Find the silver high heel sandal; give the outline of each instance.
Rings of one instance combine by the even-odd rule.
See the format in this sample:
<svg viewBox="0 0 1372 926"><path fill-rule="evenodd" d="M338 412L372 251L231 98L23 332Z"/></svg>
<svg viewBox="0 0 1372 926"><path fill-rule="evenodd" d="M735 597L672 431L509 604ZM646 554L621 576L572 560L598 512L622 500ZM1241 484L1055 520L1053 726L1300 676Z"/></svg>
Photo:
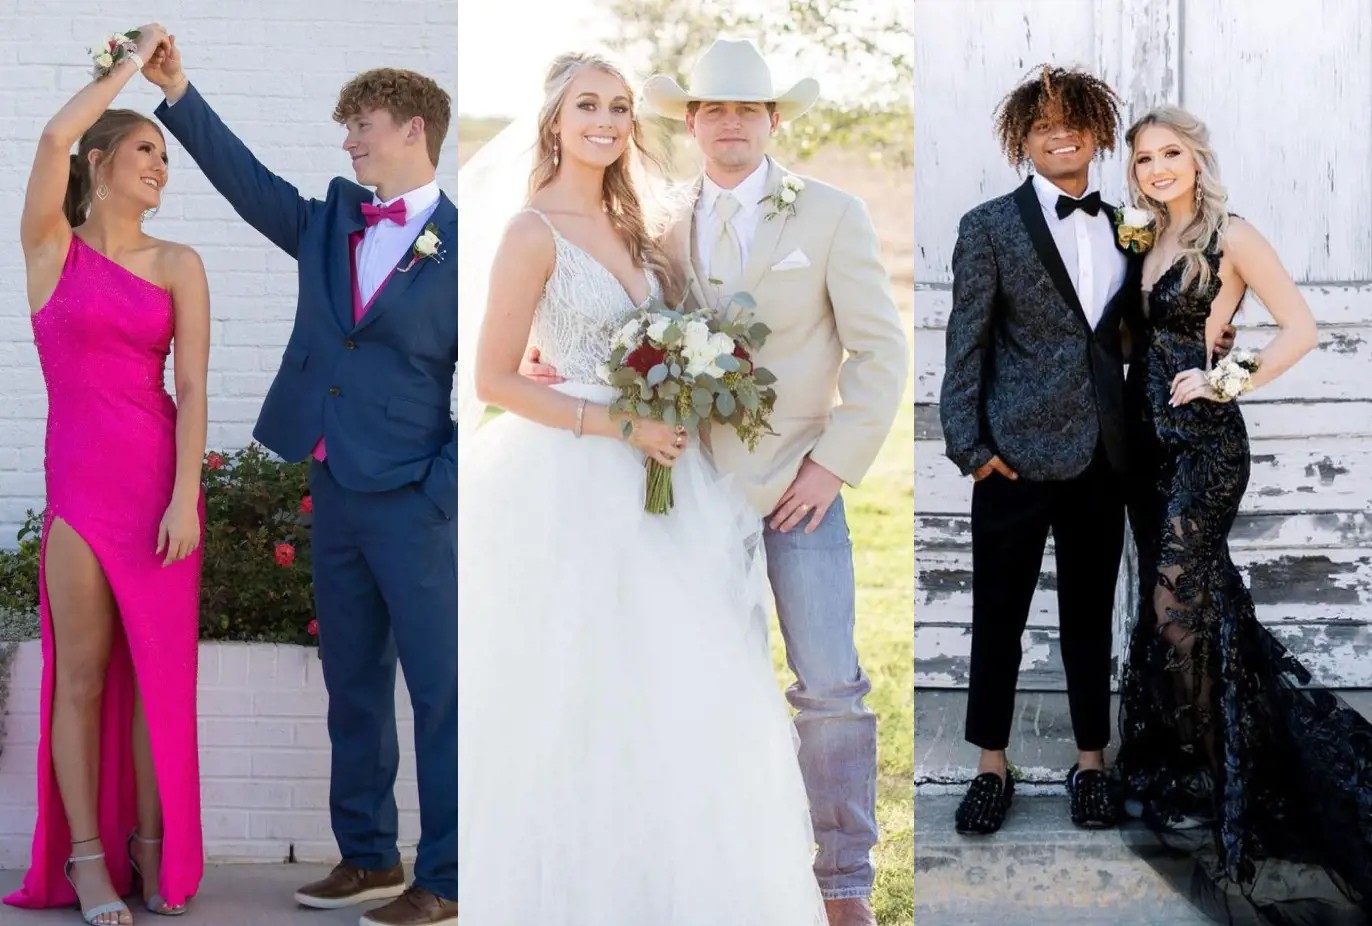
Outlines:
<svg viewBox="0 0 1372 926"><path fill-rule="evenodd" d="M78 894L77 907L88 926L106 926L96 921L113 913L117 915L115 925L121 922L120 916L131 916L131 912L122 900L118 900L98 905L89 909L81 908ZM105 853L102 851L96 854L69 857L64 867L64 874L75 893L76 891L73 875L75 863L100 860L105 859ZM73 843L73 851L76 845L99 840L99 836L93 838Z"/></svg>
<svg viewBox="0 0 1372 926"><path fill-rule="evenodd" d="M156 915L171 916L179 916L185 913L187 908L185 905L173 906L166 903L160 893L156 893L144 902L148 911ZM162 838L150 839L140 836L136 829L130 835L127 842L128 855L133 870L139 879L139 892L141 896L144 877L143 873L133 854L133 843L136 841L143 844L151 845L162 844Z"/></svg>

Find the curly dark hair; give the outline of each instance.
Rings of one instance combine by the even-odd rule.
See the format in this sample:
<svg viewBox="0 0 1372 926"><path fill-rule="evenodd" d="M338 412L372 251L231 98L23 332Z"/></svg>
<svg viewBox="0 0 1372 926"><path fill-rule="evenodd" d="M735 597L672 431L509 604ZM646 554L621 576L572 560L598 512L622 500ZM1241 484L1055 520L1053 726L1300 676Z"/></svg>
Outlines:
<svg viewBox="0 0 1372 926"><path fill-rule="evenodd" d="M423 116L429 157L434 166L438 164L440 148L447 133L451 117L450 95L429 78L410 70L379 68L360 73L341 89L333 119L341 125L364 110L385 109L398 121L402 122L417 116Z"/></svg>
<svg viewBox="0 0 1372 926"><path fill-rule="evenodd" d="M995 131L1003 152L1013 166L1020 168L1030 161L1025 144L1034 122L1046 113L1060 114L1062 119L1071 128L1090 132L1094 136L1098 156L1115 150L1119 123L1120 99L1114 90L1100 78L1081 70L1045 65L1039 67L1036 76L1022 83L1003 98L996 110Z"/></svg>

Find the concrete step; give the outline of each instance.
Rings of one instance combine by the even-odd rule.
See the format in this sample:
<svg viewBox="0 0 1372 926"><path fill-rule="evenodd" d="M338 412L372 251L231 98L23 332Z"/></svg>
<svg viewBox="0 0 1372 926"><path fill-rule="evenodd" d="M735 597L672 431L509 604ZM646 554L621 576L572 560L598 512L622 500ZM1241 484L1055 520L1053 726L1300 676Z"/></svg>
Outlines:
<svg viewBox="0 0 1372 926"><path fill-rule="evenodd" d="M1002 831L989 837L965 837L955 833L953 819L961 793L917 793L915 803L915 922L922 926L1087 926L1199 926L1211 923L1125 841L1121 830L1085 831L1071 825L1065 793L1043 788L1017 794Z"/></svg>
<svg viewBox="0 0 1372 926"><path fill-rule="evenodd" d="M293 899L293 892L303 885L327 875L332 866L309 864L222 864L207 866L199 893L192 901L182 922L196 926L356 926L363 912L382 905L378 902L342 910L326 911L302 908ZM0 926L70 926L81 921L73 909L26 911L0 905ZM20 887L23 873L15 870L0 870L0 896ZM154 920L165 923L176 921L150 915L130 898L130 905L136 922L146 924Z"/></svg>

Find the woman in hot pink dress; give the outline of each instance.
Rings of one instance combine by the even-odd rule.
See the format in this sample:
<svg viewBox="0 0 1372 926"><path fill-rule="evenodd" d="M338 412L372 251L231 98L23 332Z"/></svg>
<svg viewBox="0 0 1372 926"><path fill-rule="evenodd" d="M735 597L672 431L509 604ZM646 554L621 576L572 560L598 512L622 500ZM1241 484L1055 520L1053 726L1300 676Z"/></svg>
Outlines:
<svg viewBox="0 0 1372 926"><path fill-rule="evenodd" d="M160 25L142 26L135 50L74 96L50 121L39 140L20 225L33 330L49 398L45 464L47 495L40 574L43 655L41 733L37 773L38 811L30 869L10 905L33 908L78 904L86 922L103 926L133 922L123 900L140 871L142 900L153 913L179 914L198 887L203 867L195 712L199 582L203 515L201 464L205 446L209 307L205 272L194 250L145 235L142 218L158 206L167 177L165 145L158 126L137 112L107 109L118 92L168 39ZM175 403L163 387L165 360L174 349Z"/></svg>

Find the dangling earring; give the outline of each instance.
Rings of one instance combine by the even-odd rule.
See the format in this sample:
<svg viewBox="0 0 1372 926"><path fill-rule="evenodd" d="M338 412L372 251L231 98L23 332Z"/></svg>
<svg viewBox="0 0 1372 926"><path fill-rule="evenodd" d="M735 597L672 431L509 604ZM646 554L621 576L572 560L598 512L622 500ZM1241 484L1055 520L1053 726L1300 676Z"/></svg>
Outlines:
<svg viewBox="0 0 1372 926"><path fill-rule="evenodd" d="M95 195L99 200L104 201L109 196L109 187L103 182L95 189Z"/></svg>
<svg viewBox="0 0 1372 926"><path fill-rule="evenodd" d="M149 221L157 215L160 207L154 207L154 208L144 211L141 216L142 221Z"/></svg>
<svg viewBox="0 0 1372 926"><path fill-rule="evenodd" d="M1196 210L1199 211L1202 204L1203 197L1203 193L1198 175L1197 178L1194 189L1194 202Z"/></svg>
<svg viewBox="0 0 1372 926"><path fill-rule="evenodd" d="M556 136L553 141L553 164L556 169L560 164L560 143Z"/></svg>

